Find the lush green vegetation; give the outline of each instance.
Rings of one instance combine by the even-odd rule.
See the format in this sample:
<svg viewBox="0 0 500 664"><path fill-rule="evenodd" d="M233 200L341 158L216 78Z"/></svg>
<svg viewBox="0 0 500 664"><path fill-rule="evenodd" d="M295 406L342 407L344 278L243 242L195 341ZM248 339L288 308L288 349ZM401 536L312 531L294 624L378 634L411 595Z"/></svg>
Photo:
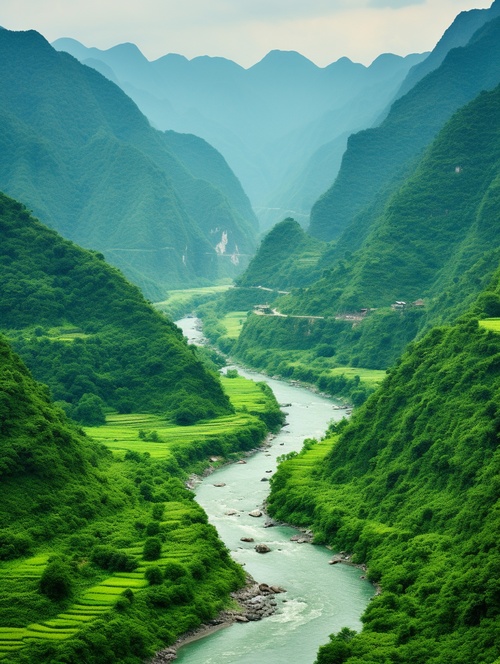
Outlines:
<svg viewBox="0 0 500 664"><path fill-rule="evenodd" d="M179 426L159 416L144 414L134 414L124 415L114 414L107 416L105 426L87 427L86 431L93 439L103 443L121 458L146 454L154 459L168 459L175 467L179 463L182 467L198 462L205 462L210 455L219 455L224 458L255 447L262 441L267 430L277 430L283 421L283 416L269 388L263 383L255 383L239 376L222 379L225 392L227 393L235 410L234 414L196 423L190 426Z"/></svg>
<svg viewBox="0 0 500 664"><path fill-rule="evenodd" d="M206 301L210 301L214 296L225 292L232 287L228 285L221 285L219 286L211 286L196 288L168 291L166 299L159 302L155 302L155 307L166 314L173 320L177 320L183 316L189 314Z"/></svg>
<svg viewBox="0 0 500 664"><path fill-rule="evenodd" d="M38 379L49 385L53 397L72 415L89 424L94 423L82 414L94 411L102 421L102 408L112 408L121 412L162 412L164 416L179 417L189 408L198 419L231 413L231 407L215 375L203 367L194 348L187 347L179 330L145 301L138 289L126 282L118 271L108 266L100 255L81 249L35 221L20 204L0 195L0 275L3 287L0 303L1 327L7 330L17 350Z"/></svg>
<svg viewBox="0 0 500 664"><path fill-rule="evenodd" d="M489 319L484 319L479 321L480 326L484 327L486 329L491 330L495 332L500 332L500 318L487 318Z"/></svg>
<svg viewBox="0 0 500 664"><path fill-rule="evenodd" d="M498 448L500 388L499 368L500 338L497 333L480 327L476 318L470 315L454 326L437 328L410 347L379 388L353 416L351 422L333 426L328 439L317 444L309 440L300 456L282 463L272 482L269 510L275 518L313 528L316 541L329 543L334 549L352 551L355 562L368 564L368 578L382 586L382 594L373 600L363 616L364 630L358 635L344 630L319 651L318 664L373 662L410 662L428 664L495 662L500 655L499 623L500 594L496 571L500 565L499 470ZM482 303L499 297L498 279L479 303L473 315L483 315Z"/></svg>
<svg viewBox="0 0 500 664"><path fill-rule="evenodd" d="M2 492L0 507L0 660L8 664L90 662L141 662L158 648L173 643L177 636L214 616L223 607L230 591L243 584L244 572L232 561L203 512L181 481L188 471L203 467L209 454L221 460L259 445L268 428L279 426L282 416L270 390L237 376L224 379L224 388L234 402L235 414L191 426L177 427L155 415L109 415L107 425L86 430L96 438L91 439L50 402L47 389L35 381L4 339L0 339L0 444Z"/></svg>
<svg viewBox="0 0 500 664"><path fill-rule="evenodd" d="M139 290L106 264L99 253L85 251L38 223L21 204L0 194L0 232L1 324L36 376L44 378L51 388L36 382L4 337L0 338L0 473L3 488L0 510L0 660L9 664L89 662L140 662L184 632L213 617L224 606L230 591L241 585L244 577L184 485L188 472L204 468L210 455L223 462L259 445L268 430L279 426L283 417L269 389L238 377L218 379L218 355L188 347L180 330L144 300ZM68 418L64 410L77 417L94 439ZM54 406L49 392L60 402Z"/></svg>
<svg viewBox="0 0 500 664"><path fill-rule="evenodd" d="M294 287L299 287L311 283L320 276L317 265L326 245L306 234L299 224L290 217L276 225L264 238L255 256L251 261L246 271L236 281L237 285L243 287L262 287L285 290Z"/></svg>
<svg viewBox="0 0 500 664"><path fill-rule="evenodd" d="M321 316L324 320L258 317L250 317L243 329L234 352L251 364L264 349L272 348L279 351L309 349L327 344L333 349L337 364L382 369L393 364L403 351L407 343L435 325L454 320L467 309L491 278L499 259L498 212L499 208L500 86L489 92L485 92L453 116L415 167L413 173L385 204L377 206L377 222L367 227L364 242L357 252L343 252L341 261L337 250L342 243L325 250L317 265L323 275L311 285L293 289L291 294L273 300L273 306L283 313L298 316ZM265 275L272 267L272 256L264 251L253 260ZM390 306L402 301L406 304L394 309ZM368 310L368 314L358 321L362 310ZM261 293L261 303L268 294Z"/></svg>
<svg viewBox="0 0 500 664"><path fill-rule="evenodd" d="M156 131L131 100L120 88L90 67L84 66L66 53L56 51L35 31L17 32L2 30L0 37L0 189L29 206L42 221L80 245L99 250L151 299L162 300L167 290L181 286L210 284L223 277L234 277L243 267L246 255L252 253L256 240L256 219L237 180L220 154L199 138ZM231 256L241 251L241 263Z"/></svg>
<svg viewBox="0 0 500 664"><path fill-rule="evenodd" d="M284 379L300 381L316 385L321 390L334 396L347 398L356 405L362 404L376 388L385 374L384 370L363 366L362 359L370 357L372 346L365 347L365 355L352 362L357 366L346 366L348 355L341 348L348 348L356 332L351 321L330 321L255 315L248 312L226 312L228 304L226 297L199 307L198 312L202 317L204 332L213 344L243 363ZM345 333L340 351L330 343L332 326L342 328ZM381 340L378 358L385 358L392 350L387 347L386 341ZM408 343L416 331L412 330L413 334L400 343ZM240 338L239 333L243 328L244 334ZM399 315L395 321L402 322ZM236 320L236 331L232 326ZM240 321L245 321L242 329Z"/></svg>

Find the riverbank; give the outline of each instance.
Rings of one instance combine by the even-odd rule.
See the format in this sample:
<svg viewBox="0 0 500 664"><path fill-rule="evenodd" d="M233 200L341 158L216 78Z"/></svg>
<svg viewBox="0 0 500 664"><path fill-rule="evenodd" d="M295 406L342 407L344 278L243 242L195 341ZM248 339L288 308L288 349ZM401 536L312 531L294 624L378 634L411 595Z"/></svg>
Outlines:
<svg viewBox="0 0 500 664"><path fill-rule="evenodd" d="M150 662L150 664L166 664L173 661L177 658L177 651L182 647L210 635L235 623L246 623L260 620L273 614L277 609L277 603L274 596L287 591L279 586L270 586L264 583L258 583L248 574L244 587L232 593L231 597L235 605L234 608L221 611L215 618L184 634L170 647L159 651Z"/></svg>

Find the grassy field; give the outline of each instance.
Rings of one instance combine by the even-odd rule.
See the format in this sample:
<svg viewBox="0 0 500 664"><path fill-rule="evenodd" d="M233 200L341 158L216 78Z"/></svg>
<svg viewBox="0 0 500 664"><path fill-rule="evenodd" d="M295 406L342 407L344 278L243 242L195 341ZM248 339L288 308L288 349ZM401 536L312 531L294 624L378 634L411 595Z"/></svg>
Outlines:
<svg viewBox="0 0 500 664"><path fill-rule="evenodd" d="M213 436L237 433L241 429L255 424L257 418L246 411L262 412L266 410L267 398L254 382L238 376L234 378L221 377L223 386L236 410L234 415L225 416L190 426L178 426L159 416L150 414L116 414L108 415L104 426L84 428L87 434L105 445L118 455L123 456L128 450L142 453L146 452L156 459L166 458L172 454L172 447L181 445L187 447L197 441ZM139 437L139 431L150 432L146 440ZM152 431L156 432L157 441L151 440Z"/></svg>
<svg viewBox="0 0 500 664"><path fill-rule="evenodd" d="M332 376L340 375L344 375L348 378L353 378L358 375L361 381L361 382L371 387L378 387L386 376L386 370L374 370L355 367L337 367L329 370Z"/></svg>
<svg viewBox="0 0 500 664"><path fill-rule="evenodd" d="M227 336L231 339L237 339L239 336L244 323L247 317L247 311L236 311L227 313L221 321L227 331Z"/></svg>
<svg viewBox="0 0 500 664"><path fill-rule="evenodd" d="M495 332L500 333L500 318L489 318L491 319L487 319L481 320L479 322L480 326L484 328Z"/></svg>
<svg viewBox="0 0 500 664"><path fill-rule="evenodd" d="M165 300L155 303L154 306L160 310L176 318L184 314L188 313L198 305L231 288L231 285L219 285L217 286L204 287L169 291Z"/></svg>

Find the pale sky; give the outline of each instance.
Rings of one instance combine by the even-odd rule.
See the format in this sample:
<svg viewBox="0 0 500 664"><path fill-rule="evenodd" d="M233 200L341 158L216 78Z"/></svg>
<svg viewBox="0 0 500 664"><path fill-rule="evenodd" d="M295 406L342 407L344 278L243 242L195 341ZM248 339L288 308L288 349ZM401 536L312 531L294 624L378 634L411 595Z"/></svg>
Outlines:
<svg viewBox="0 0 500 664"><path fill-rule="evenodd" d="M273 49L298 51L320 66L325 66L343 56L368 65L380 53L389 52L401 55L431 50L458 13L469 9L490 7L493 0L143 0L132 2L128 0L0 0L0 25L11 30L36 29L51 42L60 37L71 37L86 45L106 49L123 42L134 42L150 61L168 53L179 53L191 58L200 55L223 56L248 68Z"/></svg>

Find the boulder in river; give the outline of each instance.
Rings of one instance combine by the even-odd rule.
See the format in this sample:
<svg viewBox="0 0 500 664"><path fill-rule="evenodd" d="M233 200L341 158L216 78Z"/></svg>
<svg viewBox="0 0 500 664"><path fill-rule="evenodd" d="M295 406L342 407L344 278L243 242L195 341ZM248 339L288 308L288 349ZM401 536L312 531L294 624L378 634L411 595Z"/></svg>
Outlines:
<svg viewBox="0 0 500 664"><path fill-rule="evenodd" d="M238 513L238 511L234 509L230 509L224 513L229 516L237 515Z"/></svg>
<svg viewBox="0 0 500 664"><path fill-rule="evenodd" d="M267 553L271 551L271 549L265 544L258 544L255 546L255 550L259 553Z"/></svg>
<svg viewBox="0 0 500 664"><path fill-rule="evenodd" d="M262 517L263 515L262 511L258 509L257 509L250 512L249 513L250 516L255 517Z"/></svg>
<svg viewBox="0 0 500 664"><path fill-rule="evenodd" d="M240 541L247 542L254 542L254 538L250 537L242 537L241 536Z"/></svg>
<svg viewBox="0 0 500 664"><path fill-rule="evenodd" d="M223 487L227 485L223 482L219 482L221 483L214 483L213 486L216 487Z"/></svg>

